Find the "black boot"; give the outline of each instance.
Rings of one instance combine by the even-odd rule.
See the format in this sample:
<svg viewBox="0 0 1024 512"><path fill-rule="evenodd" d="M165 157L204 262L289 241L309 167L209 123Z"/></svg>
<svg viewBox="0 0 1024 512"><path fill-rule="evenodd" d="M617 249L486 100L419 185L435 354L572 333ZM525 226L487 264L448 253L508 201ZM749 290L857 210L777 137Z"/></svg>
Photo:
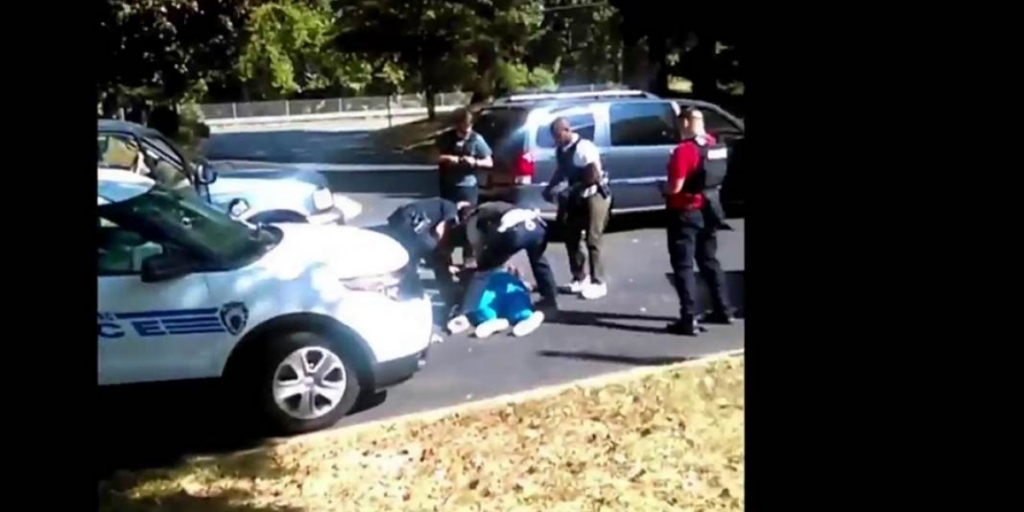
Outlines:
<svg viewBox="0 0 1024 512"><path fill-rule="evenodd" d="M729 325L733 323L733 317L728 311L720 310L711 310L700 316L699 323L710 324Z"/></svg>
<svg viewBox="0 0 1024 512"><path fill-rule="evenodd" d="M549 298L542 298L533 305L533 309L536 311L540 311L544 313L546 319L553 319L558 315L559 307L558 309L557 299Z"/></svg>
<svg viewBox="0 0 1024 512"><path fill-rule="evenodd" d="M697 323L696 319L686 319L684 318L670 324L666 328L667 331L673 334L688 336L696 336L702 332L706 332L707 329Z"/></svg>

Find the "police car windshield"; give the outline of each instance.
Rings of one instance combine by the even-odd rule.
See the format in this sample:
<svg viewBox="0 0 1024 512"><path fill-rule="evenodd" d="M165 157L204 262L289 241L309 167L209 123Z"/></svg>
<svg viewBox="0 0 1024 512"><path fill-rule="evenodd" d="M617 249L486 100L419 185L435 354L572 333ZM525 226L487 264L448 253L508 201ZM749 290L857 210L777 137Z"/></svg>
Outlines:
<svg viewBox="0 0 1024 512"><path fill-rule="evenodd" d="M170 240L190 250L222 263L233 263L260 255L280 241L281 233L276 229L263 229L237 220L211 206L189 191L171 189L162 185L156 185L147 192L122 202L107 204L100 207L100 216L128 228L135 229L143 233Z"/></svg>

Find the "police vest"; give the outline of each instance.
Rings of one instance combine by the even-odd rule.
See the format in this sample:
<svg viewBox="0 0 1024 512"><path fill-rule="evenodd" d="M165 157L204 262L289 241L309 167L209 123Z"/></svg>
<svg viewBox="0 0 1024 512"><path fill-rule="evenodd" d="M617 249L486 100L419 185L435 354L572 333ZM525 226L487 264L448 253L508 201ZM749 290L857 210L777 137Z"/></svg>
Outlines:
<svg viewBox="0 0 1024 512"><path fill-rule="evenodd" d="M721 187L725 179L728 169L728 147L723 143L707 144L705 139L695 138L694 140L699 152L699 162L696 171L684 181L683 191L689 193L699 193L704 191Z"/></svg>
<svg viewBox="0 0 1024 512"><path fill-rule="evenodd" d="M556 155L558 167L566 178L570 185L574 185L582 181L586 172L586 167L575 166L574 159L578 145L582 138L577 138L577 140L565 147L558 150Z"/></svg>

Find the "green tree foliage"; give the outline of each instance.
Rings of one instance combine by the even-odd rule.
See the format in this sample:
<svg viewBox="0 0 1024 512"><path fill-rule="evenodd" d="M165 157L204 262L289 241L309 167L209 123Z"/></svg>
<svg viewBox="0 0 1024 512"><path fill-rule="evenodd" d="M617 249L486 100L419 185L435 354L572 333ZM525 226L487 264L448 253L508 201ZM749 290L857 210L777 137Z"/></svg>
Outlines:
<svg viewBox="0 0 1024 512"><path fill-rule="evenodd" d="M719 3L707 8L693 9L689 4L669 3L658 3L653 0L609 0L621 12L623 40L626 46L641 44L646 47L649 60L658 66L658 76L653 88L658 93L668 93L668 75L685 77L692 82L694 96L716 100L723 94L723 89L742 79L742 24L738 23L730 4Z"/></svg>
<svg viewBox="0 0 1024 512"><path fill-rule="evenodd" d="M696 89L705 92L737 77L742 55L738 29L711 17L711 9L687 10L688 4L659 4L646 0L101 0L100 96L134 96L173 101L201 96L208 85L226 99L242 92L259 99L359 94L425 93L432 117L434 94L456 90L471 90L478 99L513 89L624 80L624 49L642 47L651 61L658 64L661 93L671 73L693 80Z"/></svg>
<svg viewBox="0 0 1024 512"><path fill-rule="evenodd" d="M339 3L341 21L345 27L337 40L339 50L373 56L380 61L397 63L405 72L401 81L393 83L394 90L416 90L426 93L429 116L434 116L433 95L452 90L471 89L483 95L490 95L496 90L534 82L546 83L541 74L527 70L522 73L512 72L520 67L533 41L540 37L543 18L543 2L538 0L358 0ZM517 83L506 83L506 78Z"/></svg>
<svg viewBox="0 0 1024 512"><path fill-rule="evenodd" d="M340 28L328 1L277 0L264 3L253 9L247 24L247 36L241 50L237 68L238 75L251 95L263 99L280 97L298 93L335 88L342 83L349 92L358 92L364 88L371 78L372 69L369 63L357 56L336 51L330 46Z"/></svg>
<svg viewBox="0 0 1024 512"><path fill-rule="evenodd" d="M609 3L590 0L549 0L545 3L546 11L540 35L532 46L526 61L531 64L546 66L554 70L560 83L597 83L622 81L622 39L620 27L622 22L618 9Z"/></svg>
<svg viewBox="0 0 1024 512"><path fill-rule="evenodd" d="M176 101L203 94L206 82L226 79L237 60L239 44L239 28L248 20L249 2L245 0L100 0L100 42L97 58L100 97L115 98L119 96Z"/></svg>

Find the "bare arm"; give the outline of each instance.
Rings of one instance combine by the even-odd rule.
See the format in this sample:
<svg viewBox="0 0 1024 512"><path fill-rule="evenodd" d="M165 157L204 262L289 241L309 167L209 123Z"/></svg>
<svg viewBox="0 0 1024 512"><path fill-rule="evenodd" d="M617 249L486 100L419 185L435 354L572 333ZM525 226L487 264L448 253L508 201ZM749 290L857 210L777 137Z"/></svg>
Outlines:
<svg viewBox="0 0 1024 512"><path fill-rule="evenodd" d="M548 183L545 187L542 192L542 197L543 197L550 202L552 200L551 193L553 189L564 181L565 177L560 166L555 169L555 170L551 178Z"/></svg>
<svg viewBox="0 0 1024 512"><path fill-rule="evenodd" d="M578 187L584 188L601 183L603 175L603 169L598 148L592 143L588 141L581 141L577 149L577 154L583 161L586 171Z"/></svg>

